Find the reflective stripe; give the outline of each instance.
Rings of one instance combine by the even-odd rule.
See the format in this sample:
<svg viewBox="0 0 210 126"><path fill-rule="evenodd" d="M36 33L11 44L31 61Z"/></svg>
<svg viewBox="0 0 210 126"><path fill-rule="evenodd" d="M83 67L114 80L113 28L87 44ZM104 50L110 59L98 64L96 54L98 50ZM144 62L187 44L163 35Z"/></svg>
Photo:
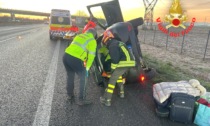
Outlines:
<svg viewBox="0 0 210 126"><path fill-rule="evenodd" d="M113 90L109 89L106 91L109 93L113 93Z"/></svg>
<svg viewBox="0 0 210 126"><path fill-rule="evenodd" d="M120 42L119 45L119 46L123 52L126 57L126 61L121 61L117 64L115 64L111 63L111 69L116 69L118 67L134 67L136 63L135 62L135 61L131 59L129 51L127 50L124 43Z"/></svg>
<svg viewBox="0 0 210 126"><path fill-rule="evenodd" d="M111 69L117 69L115 68L119 65L117 64L115 64L111 63Z"/></svg>
<svg viewBox="0 0 210 126"><path fill-rule="evenodd" d="M117 82L123 82L123 80L117 80Z"/></svg>
<svg viewBox="0 0 210 126"><path fill-rule="evenodd" d="M80 42L73 41L72 44L75 44L79 46L84 50L86 51L87 50L86 47L89 42L95 39L93 38L89 39L83 44L78 43Z"/></svg>
<svg viewBox="0 0 210 126"><path fill-rule="evenodd" d="M70 44L74 44L80 47L85 50L83 47L83 45L77 42L73 42Z"/></svg>
<svg viewBox="0 0 210 126"><path fill-rule="evenodd" d="M95 56L96 54L96 52L90 51L88 51L88 54L91 54Z"/></svg>
<svg viewBox="0 0 210 126"><path fill-rule="evenodd" d="M108 88L110 88L114 89L116 87L114 85L110 84L108 84Z"/></svg>
<svg viewBox="0 0 210 126"><path fill-rule="evenodd" d="M135 66L135 61L120 61L118 65L118 67L129 66Z"/></svg>
<svg viewBox="0 0 210 126"><path fill-rule="evenodd" d="M126 57L126 60L129 61L130 61L130 56L128 52L124 46L121 46L121 48L123 51Z"/></svg>

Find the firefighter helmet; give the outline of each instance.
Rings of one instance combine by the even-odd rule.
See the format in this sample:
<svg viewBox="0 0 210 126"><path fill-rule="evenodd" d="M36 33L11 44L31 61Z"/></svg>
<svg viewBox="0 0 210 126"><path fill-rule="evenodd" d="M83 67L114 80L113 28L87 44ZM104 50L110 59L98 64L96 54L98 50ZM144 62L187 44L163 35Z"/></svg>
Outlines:
<svg viewBox="0 0 210 126"><path fill-rule="evenodd" d="M114 38L114 37L113 33L109 30L106 30L103 34L102 43L106 45L108 39L109 40L110 38Z"/></svg>

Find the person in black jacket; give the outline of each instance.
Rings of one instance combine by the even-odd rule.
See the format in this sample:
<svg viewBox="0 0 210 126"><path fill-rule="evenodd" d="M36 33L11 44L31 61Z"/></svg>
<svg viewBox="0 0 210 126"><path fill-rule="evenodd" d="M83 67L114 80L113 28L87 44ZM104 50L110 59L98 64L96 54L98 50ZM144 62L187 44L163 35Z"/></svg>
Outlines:
<svg viewBox="0 0 210 126"><path fill-rule="evenodd" d="M142 54L139 41L137 36L138 32L137 28L134 28L130 22L120 22L116 23L112 25L106 29L103 35L104 35L102 41L105 41L110 38L115 38L115 39L125 43L127 46L131 46L132 47L132 51L135 57L135 59L137 62L137 64L141 64L140 63L142 59Z"/></svg>
<svg viewBox="0 0 210 126"><path fill-rule="evenodd" d="M128 69L132 67L135 67L135 62L134 58L130 53L125 43L122 42L114 38L110 38L105 41L103 41L103 44L108 48L110 57L111 57L111 78L109 79L108 86L106 89L103 97L100 97L100 102L105 105L107 106L111 106L111 101L112 95L114 91L116 83L118 84L120 90L119 94L121 98L124 98L124 92L123 77L122 77L125 72L127 72ZM109 76L108 73L107 76Z"/></svg>

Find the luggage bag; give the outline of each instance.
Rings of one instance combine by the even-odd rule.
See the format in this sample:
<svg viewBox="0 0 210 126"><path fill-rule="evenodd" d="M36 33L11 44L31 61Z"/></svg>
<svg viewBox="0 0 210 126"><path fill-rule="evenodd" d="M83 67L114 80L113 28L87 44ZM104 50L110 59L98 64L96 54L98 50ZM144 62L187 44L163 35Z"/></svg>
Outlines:
<svg viewBox="0 0 210 126"><path fill-rule="evenodd" d="M189 124L193 122L193 117L195 101L195 97L191 95L184 93L171 93L170 99L171 101L170 111L170 115L169 116L170 120L175 121L181 122Z"/></svg>
<svg viewBox="0 0 210 126"><path fill-rule="evenodd" d="M154 97L155 107L155 111L158 117L168 117L169 115L169 99L168 99L162 103L158 102Z"/></svg>

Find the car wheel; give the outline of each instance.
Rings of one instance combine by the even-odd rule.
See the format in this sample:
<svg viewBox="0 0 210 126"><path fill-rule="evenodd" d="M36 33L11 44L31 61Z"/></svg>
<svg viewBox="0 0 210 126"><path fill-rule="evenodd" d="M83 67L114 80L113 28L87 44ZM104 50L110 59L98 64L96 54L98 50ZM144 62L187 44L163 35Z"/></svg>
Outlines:
<svg viewBox="0 0 210 126"><path fill-rule="evenodd" d="M156 75L157 73L155 69L153 68L149 68L146 70L144 70L146 79L148 80L152 80Z"/></svg>
<svg viewBox="0 0 210 126"><path fill-rule="evenodd" d="M50 34L49 38L50 36L50 40L53 40L53 38Z"/></svg>
<svg viewBox="0 0 210 126"><path fill-rule="evenodd" d="M132 69L129 69L125 76L126 76L126 84L128 84L138 82L138 73L136 69L134 68L130 68Z"/></svg>

